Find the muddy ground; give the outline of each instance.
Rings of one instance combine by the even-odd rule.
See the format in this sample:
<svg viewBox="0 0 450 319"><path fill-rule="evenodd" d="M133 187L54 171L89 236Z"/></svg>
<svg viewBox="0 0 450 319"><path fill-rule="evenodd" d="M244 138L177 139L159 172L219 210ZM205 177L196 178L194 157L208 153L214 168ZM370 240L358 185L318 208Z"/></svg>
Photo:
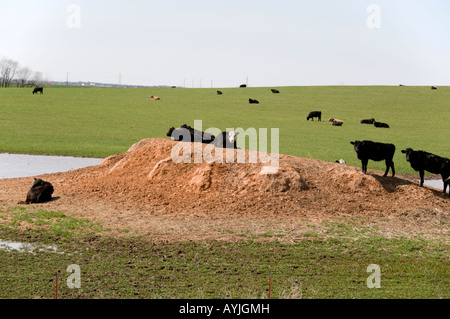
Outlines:
<svg viewBox="0 0 450 319"><path fill-rule="evenodd" d="M326 237L330 222L347 223L386 237L416 237L448 239L450 215L450 197L439 190L428 187L419 187L416 178L409 176L383 177L381 172L369 170L367 176L361 173L360 168L334 163L285 155L280 155L278 171L274 174L262 174L263 163L249 163L249 156L256 154L248 151L233 151L235 160L240 152L246 156L246 163L215 163L207 155L201 163L194 163L195 155L209 153L205 145L192 149L182 158L193 163L176 163L172 162L172 150L177 143L167 139L145 139L132 146L127 152L106 158L100 166L94 166L63 173L47 174L39 177L52 183L55 189L53 202L30 205L35 209L56 210L71 216L85 218L102 223L113 236L140 235L152 241L186 241L210 239L232 241L253 238L260 240L275 240L294 242L309 236L312 230L319 237ZM15 206L26 198L26 194L33 182L33 177L0 180L0 202L4 207Z"/></svg>

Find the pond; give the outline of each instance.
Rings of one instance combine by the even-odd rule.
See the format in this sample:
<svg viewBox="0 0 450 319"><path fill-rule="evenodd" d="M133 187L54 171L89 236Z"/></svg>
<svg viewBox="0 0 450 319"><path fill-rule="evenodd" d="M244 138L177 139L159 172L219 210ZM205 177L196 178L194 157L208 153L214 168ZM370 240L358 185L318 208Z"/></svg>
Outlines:
<svg viewBox="0 0 450 319"><path fill-rule="evenodd" d="M100 164L104 159L96 158L87 158L63 156L54 156L34 155L18 154L0 153L0 179L22 177L29 177L44 174L62 172L73 170L89 166L95 166Z"/></svg>
<svg viewBox="0 0 450 319"><path fill-rule="evenodd" d="M443 183L442 179L438 179L440 180L426 180L424 181L424 185L435 188L441 190L443 190Z"/></svg>

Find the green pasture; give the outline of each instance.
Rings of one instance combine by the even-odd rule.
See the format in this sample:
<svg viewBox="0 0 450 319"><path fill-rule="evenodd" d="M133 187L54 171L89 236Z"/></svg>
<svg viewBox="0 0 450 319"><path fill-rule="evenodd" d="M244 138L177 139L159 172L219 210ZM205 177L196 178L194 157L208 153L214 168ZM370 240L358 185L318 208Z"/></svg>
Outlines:
<svg viewBox="0 0 450 319"><path fill-rule="evenodd" d="M446 129L450 120L450 87L441 87L432 91L430 87L386 86L324 86L320 87L278 87L280 94L272 94L269 88L222 88L223 95L216 95L216 89L156 88L104 88L82 87L45 87L43 95L32 95L32 89L0 89L0 152L104 157L125 151L134 143L145 138L166 137L167 128L184 124L194 126L194 120L202 120L202 128L234 129L267 128L270 136L271 128L279 128L279 153L331 161L343 158L349 165L360 166L350 141L366 139L395 144L397 148L394 160L398 173L413 173L400 150L408 147L424 150L450 158L450 132ZM390 125L390 129L376 128L372 125L359 124L361 119L372 118ZM305 121L307 114L314 110L322 110L322 122ZM330 116L344 121L343 127L334 127L327 121ZM369 169L384 169L384 163L369 162ZM248 142L238 138L238 146L248 148ZM248 98L258 99L261 104L248 104ZM150 95L161 96L161 101L150 101Z"/></svg>
<svg viewBox="0 0 450 319"><path fill-rule="evenodd" d="M242 234L242 240L238 242L204 241L163 243L153 243L147 239L157 237L156 233L148 237L132 236L119 239L109 236L109 230L87 220L70 217L62 213L21 207L4 207L0 208L0 240L32 244L36 248L32 251L22 252L0 248L1 269L0 274L0 298L41 298L50 299L55 298L56 272L60 270L59 299L136 299L267 299L269 294L269 276L272 271L271 298L276 299L446 299L450 298L448 246L445 236L433 239L415 238L385 238L374 235L372 227L364 226L355 220L325 221L326 236L319 234L313 225L303 234L304 239L289 244L278 242L276 233L262 235L267 239L272 236L276 241L267 243L260 242L261 237L250 233ZM73 264L80 266L80 288L69 289L66 283L72 273L67 271L67 267ZM367 281L373 272L366 269L373 264L380 266L380 287L376 288L368 286ZM57 251L44 247L52 245Z"/></svg>

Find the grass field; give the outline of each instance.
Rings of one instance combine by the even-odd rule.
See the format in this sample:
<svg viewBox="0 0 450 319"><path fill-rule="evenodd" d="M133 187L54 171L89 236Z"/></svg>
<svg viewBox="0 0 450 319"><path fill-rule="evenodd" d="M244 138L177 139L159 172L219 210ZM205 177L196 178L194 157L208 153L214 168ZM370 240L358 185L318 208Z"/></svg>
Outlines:
<svg viewBox="0 0 450 319"><path fill-rule="evenodd" d="M205 241L170 243L154 243L131 232L120 239L113 237L102 225L56 212L4 203L0 208L0 240L57 246L58 253L46 249L32 253L0 250L0 298L55 298L55 272L61 270L59 298L171 298L268 299L269 275L272 270L272 298L336 299L365 298L450 298L448 235L430 238L413 234L409 237L380 237L374 227L364 223L364 215L354 219L324 221L320 231L312 224L303 235L303 239L289 244L277 241L277 233L243 234L240 242ZM164 137L170 126L193 125L194 120L203 120L203 128L280 128L280 153L332 161L342 158L350 165L361 166L349 141L366 139L394 143L398 148L394 159L397 173L415 173L399 150L408 147L426 150L450 158L450 133L447 129L450 118L450 88L442 87L435 91L427 87L341 87L279 87L281 94L272 94L269 88L223 88L223 96L216 95L216 89L149 88L143 89L75 87L44 88L44 95L31 95L31 89L0 89L0 152L104 157L125 151L134 143L145 138ZM69 289L65 283L69 275L65 270L71 263L81 266L81 289ZM378 264L381 270L381 288L367 288L366 280L371 274L366 271L369 264ZM391 129L377 129L373 126L359 124L362 118L373 118L390 124ZM322 110L322 122L305 120L311 110ZM343 127L334 127L326 120L330 117L340 118L345 122ZM369 162L369 169L384 169L384 163ZM250 105L247 98L259 99L260 105ZM149 95L159 95L162 101L150 101ZM238 139L238 146L243 147L243 141Z"/></svg>
<svg viewBox="0 0 450 319"><path fill-rule="evenodd" d="M104 157L125 151L134 143L142 139L152 137L164 137L169 127L185 124L193 126L195 120L203 120L203 130L213 127L220 129L237 128L279 128L279 153L331 161L343 158L349 165L360 166L350 141L366 139L396 144L397 149L394 160L398 173L414 173L399 150L409 147L424 150L450 158L450 132L446 129L450 119L450 87L441 87L437 90L432 90L428 87L399 87L377 86L365 87L328 86L322 87L279 87L281 94L272 94L269 88L224 88L222 96L216 95L216 89L128 88L58 87L45 88L44 95L32 95L30 89L0 89L0 152ZM362 118L372 118L390 125L391 129L378 129L371 125L363 125L359 123ZM307 114L314 109L322 111L322 122L305 121ZM334 127L327 121L329 117L343 119L343 127ZM371 162L368 168L384 170L384 164ZM159 95L162 101L150 101L149 95ZM248 104L248 97L259 100L260 104ZM243 141L238 139L238 146L247 148Z"/></svg>
<svg viewBox="0 0 450 319"><path fill-rule="evenodd" d="M272 270L272 299L304 299L427 298L449 299L450 294L448 246L438 239L381 238L371 234L372 230L361 226L355 221L330 222L326 223L327 239L318 235L313 226L304 235L304 240L291 244L284 244L279 242L265 243L247 237L236 243L213 241L169 243L152 243L141 237L132 237L117 239L108 236L108 230L90 221L69 217L61 213L18 207L13 208L3 207L0 211L0 239L31 243L39 247L50 245L57 247L57 252L46 249L29 252L5 251L0 248L0 259L2 263L0 274L0 298L56 298L56 271L60 270L59 299L86 298L206 299L267 299L269 291L269 275ZM72 273L65 270L72 264L80 265L81 288L68 289L66 281ZM367 279L372 273L367 271L367 267L372 264L380 265L380 288L368 288Z"/></svg>

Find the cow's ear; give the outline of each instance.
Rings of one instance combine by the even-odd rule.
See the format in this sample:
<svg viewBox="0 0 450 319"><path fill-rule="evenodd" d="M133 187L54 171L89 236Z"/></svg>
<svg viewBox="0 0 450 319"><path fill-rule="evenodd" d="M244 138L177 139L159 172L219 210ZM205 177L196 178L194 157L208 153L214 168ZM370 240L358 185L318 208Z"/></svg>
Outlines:
<svg viewBox="0 0 450 319"><path fill-rule="evenodd" d="M351 140L350 144L354 145L355 143L356 142L352 142Z"/></svg>

